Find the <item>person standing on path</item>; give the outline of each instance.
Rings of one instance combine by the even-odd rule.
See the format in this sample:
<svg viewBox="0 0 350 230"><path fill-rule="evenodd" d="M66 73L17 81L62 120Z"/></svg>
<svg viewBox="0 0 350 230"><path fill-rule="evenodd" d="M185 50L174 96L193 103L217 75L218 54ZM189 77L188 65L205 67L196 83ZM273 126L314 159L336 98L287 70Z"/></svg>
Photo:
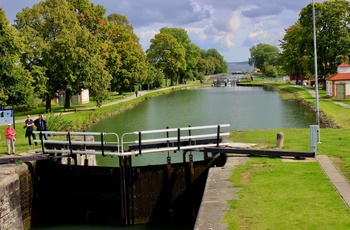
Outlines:
<svg viewBox="0 0 350 230"><path fill-rule="evenodd" d="M16 132L14 128L13 129L12 124L8 124L8 126L5 130L6 141L7 149L7 154L10 155L11 153L11 146L12 148L12 154L15 154L15 138Z"/></svg>
<svg viewBox="0 0 350 230"><path fill-rule="evenodd" d="M29 146L30 145L32 145L31 141L31 137L33 137L33 140L36 140L35 134L33 133L34 129L34 122L31 118L30 115L28 115L26 121L25 119L25 124L24 128L26 128L25 138L26 136L28 139ZM36 141L35 143L34 141L35 145L37 145Z"/></svg>
<svg viewBox="0 0 350 230"><path fill-rule="evenodd" d="M42 114L39 114L39 117L34 121L34 125L37 127L37 131L47 131L46 120L44 119ZM48 140L47 136L48 135L44 134L43 135L45 140ZM39 135L39 139L42 140L42 135L40 132Z"/></svg>

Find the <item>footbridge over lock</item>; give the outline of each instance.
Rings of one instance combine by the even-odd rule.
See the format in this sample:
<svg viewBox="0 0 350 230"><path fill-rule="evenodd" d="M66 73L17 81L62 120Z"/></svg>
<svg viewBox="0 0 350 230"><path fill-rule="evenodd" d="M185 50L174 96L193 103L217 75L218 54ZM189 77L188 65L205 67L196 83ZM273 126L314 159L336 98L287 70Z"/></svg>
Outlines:
<svg viewBox="0 0 350 230"><path fill-rule="evenodd" d="M40 180L34 182L37 187L37 203L42 217L47 213L52 213L44 218L51 218L53 212L50 207L55 207L61 215L69 210L74 210L78 213L84 212L92 220L98 215L103 215L102 219L112 215L114 219L119 219L121 224L126 225L151 222L155 220L166 220L192 216L198 210L209 167L225 165L226 155L220 153L211 155L203 152L204 148L226 146L222 139L228 136L230 124L221 124L219 125L197 126L128 132L120 136L115 133L83 132L55 132L51 131L35 132L41 136L36 142L41 144L41 149L37 150L38 155L47 155L55 161L38 161L36 172ZM162 165L133 166L132 161L134 156L142 157L148 154L156 154L161 152L168 152L168 156ZM118 157L119 167L90 166L87 156ZM172 162L169 152L175 152L172 154L182 154L183 159L180 163ZM203 160L198 161L194 160L193 154L203 154ZM77 157L86 157L82 165L77 165ZM44 134L50 134L49 140L44 140ZM67 159L67 164L58 164L63 159ZM56 197L53 201L50 197Z"/></svg>
<svg viewBox="0 0 350 230"><path fill-rule="evenodd" d="M73 132L33 131L41 136L39 140L34 141L41 144L41 149L36 152L45 155L49 155L53 158L64 158L75 159L74 163L77 164L76 155L100 155L104 157L108 156L121 158L126 157L163 152L184 152L184 161L185 163L185 153L197 150L204 153L204 158L207 158L208 153L214 154L225 154L229 153L240 154L275 157L293 157L297 158L316 157L315 140L315 133L319 130L317 126L310 126L310 152L290 151L285 151L278 149L266 150L239 148L241 147L232 147L228 142L222 142L224 137L230 136L227 128L231 126L228 124L218 124L220 125L192 126L177 128L170 128L153 130L137 131L125 133L120 138L117 133L94 132ZM60 139L46 140L42 137L46 134L62 137ZM112 139L106 137L112 137L113 141L106 141Z"/></svg>
<svg viewBox="0 0 350 230"><path fill-rule="evenodd" d="M159 152L180 151L202 150L207 147L212 147L227 146L227 143L222 143L223 137L228 137L230 133L227 131L222 130L231 126L228 124L220 124L218 125L196 126L192 126L177 128L170 128L153 130L137 131L125 133L120 137L117 133L95 132L76 132L34 131L34 133L39 134L40 139L34 141L41 144L41 149L36 151L38 153L60 155L60 157L74 157L75 154L88 155L114 156L121 157L134 156ZM50 135L58 138L47 140L43 139L44 135Z"/></svg>

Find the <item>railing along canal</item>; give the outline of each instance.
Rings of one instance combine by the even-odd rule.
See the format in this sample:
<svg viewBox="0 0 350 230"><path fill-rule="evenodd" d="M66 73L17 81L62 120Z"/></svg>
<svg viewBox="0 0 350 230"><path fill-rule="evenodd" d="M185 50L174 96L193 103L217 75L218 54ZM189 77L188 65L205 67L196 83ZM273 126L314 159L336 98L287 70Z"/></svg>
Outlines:
<svg viewBox="0 0 350 230"><path fill-rule="evenodd" d="M229 124L222 124L218 125L196 126L191 127L191 126L179 128L172 128L152 130L128 132L123 134L121 140L121 142L117 133L93 132L76 132L36 131L33 132L40 135L40 140L34 140L38 143L41 143L42 147L39 152L46 154L55 153L78 154L110 156L129 156L160 152L199 149L207 147L218 147L226 144L222 142L222 137L229 135L229 132L222 132L221 128L226 128L230 126ZM44 135L58 136L65 137L65 140L61 140L57 139L53 140L45 140ZM105 141L106 136L115 136L115 141L109 142ZM96 137L100 137L100 141L91 140L87 140L88 136ZM128 136L135 136L136 134L137 138L130 141L125 139ZM198 130L206 133L192 135L192 131L195 131ZM151 138L155 134L162 134L164 137ZM184 132L189 132L185 134Z"/></svg>

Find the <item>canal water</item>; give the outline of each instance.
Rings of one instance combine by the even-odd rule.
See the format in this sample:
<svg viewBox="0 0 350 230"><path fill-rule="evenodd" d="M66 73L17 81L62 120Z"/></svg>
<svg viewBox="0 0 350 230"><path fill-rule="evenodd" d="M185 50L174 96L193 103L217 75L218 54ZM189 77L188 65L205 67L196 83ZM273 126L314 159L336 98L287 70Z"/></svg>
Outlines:
<svg viewBox="0 0 350 230"><path fill-rule="evenodd" d="M280 93L272 91L267 91L260 87L238 87L212 88L203 88L177 91L172 93L147 100L137 106L122 113L102 121L92 126L86 131L101 132L112 132L116 133L120 136L126 132L170 128L187 127L188 125L195 126L213 125L220 124L230 124L229 131L242 130L265 129L292 128L306 128L315 123L315 114L309 110L309 108L294 100L283 99ZM106 230L115 229L119 230L130 229L141 230L152 229L193 229L193 224L158 226L113 227L91 226L63 226L37 227L32 229L48 229L52 230L71 229L86 229L95 230L99 229ZM167 155L170 154L172 162L182 160L181 154L177 154L173 153L155 154L146 154L133 158L132 162L133 166L140 165L165 164ZM112 166L118 166L118 159L109 157L101 158L97 159L99 165Z"/></svg>
<svg viewBox="0 0 350 230"><path fill-rule="evenodd" d="M304 105L294 100L283 99L280 93L273 91L267 91L260 87L218 87L182 90L147 100L135 107L122 113L102 121L97 124L92 126L88 131L99 132L112 132L116 133L121 137L124 133L136 131L183 127L192 126L200 126L222 124L230 124L229 131L242 130L267 129L290 128L306 128L315 123L315 115ZM133 158L133 165L141 165L162 164L166 163L167 153L156 153ZM108 157L102 158L97 159L99 165L114 166L118 166L118 159ZM182 160L181 154L170 154L174 163ZM133 138L136 140L137 136Z"/></svg>

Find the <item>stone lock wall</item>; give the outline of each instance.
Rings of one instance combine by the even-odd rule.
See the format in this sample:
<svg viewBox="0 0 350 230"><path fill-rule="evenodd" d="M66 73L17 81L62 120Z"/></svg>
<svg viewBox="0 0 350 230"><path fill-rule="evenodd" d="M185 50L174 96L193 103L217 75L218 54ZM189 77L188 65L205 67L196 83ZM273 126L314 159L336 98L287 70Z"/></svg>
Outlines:
<svg viewBox="0 0 350 230"><path fill-rule="evenodd" d="M25 230L30 229L31 225L32 192L32 177L30 172L33 168L29 162L25 164L12 164L0 165L0 230Z"/></svg>

